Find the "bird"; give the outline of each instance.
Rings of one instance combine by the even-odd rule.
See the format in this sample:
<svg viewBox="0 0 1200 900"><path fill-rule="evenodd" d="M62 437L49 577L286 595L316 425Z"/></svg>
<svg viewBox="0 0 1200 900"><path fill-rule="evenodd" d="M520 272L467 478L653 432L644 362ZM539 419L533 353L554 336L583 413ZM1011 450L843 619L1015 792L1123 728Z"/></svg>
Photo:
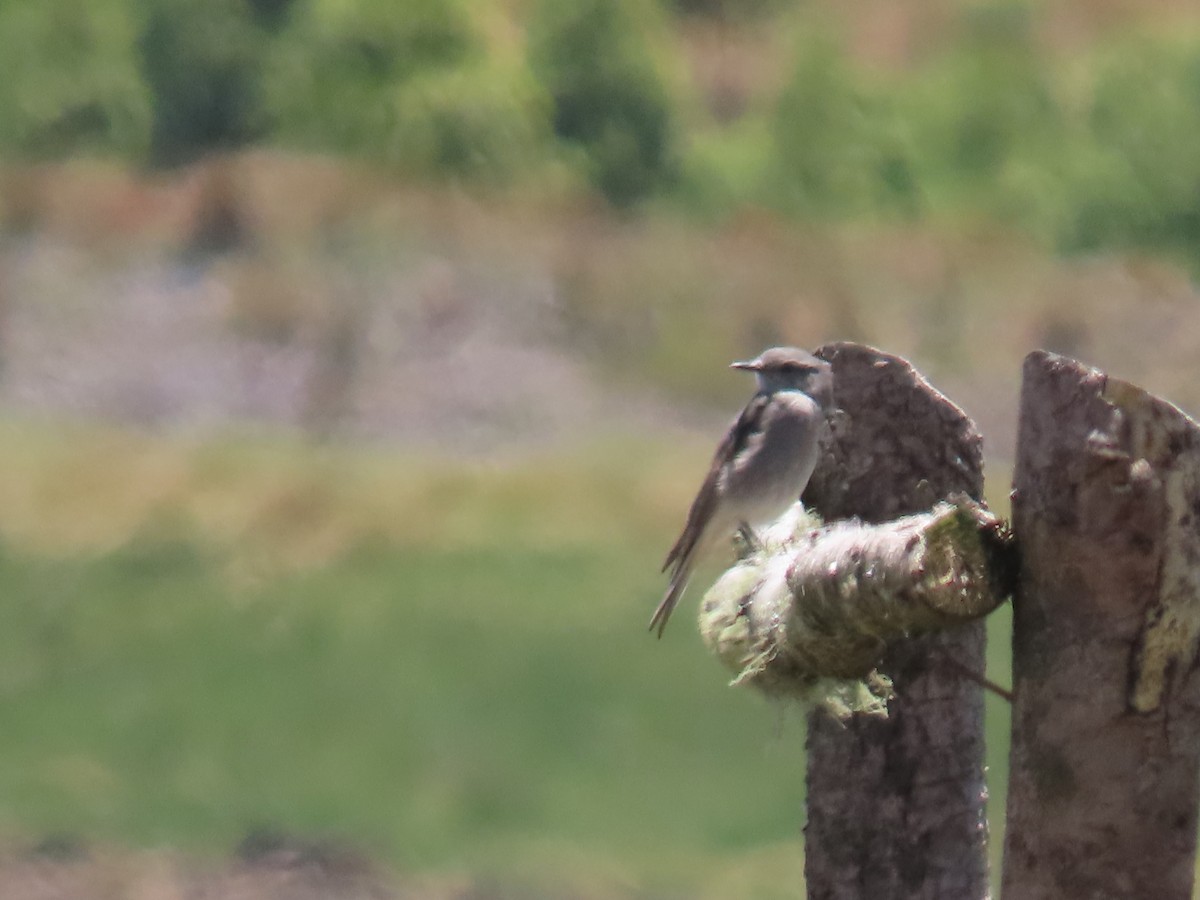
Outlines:
<svg viewBox="0 0 1200 900"><path fill-rule="evenodd" d="M753 372L757 379L757 391L731 425L719 443L707 475L691 505L683 531L669 551L661 571L670 570L669 587L650 620L649 629L662 637L665 626L686 588L697 559L718 542L736 530L752 539L754 526L770 524L799 499L817 463L820 433L826 410L832 403L833 376L831 364L801 349L783 346L770 348L751 360L731 363L731 368Z"/></svg>

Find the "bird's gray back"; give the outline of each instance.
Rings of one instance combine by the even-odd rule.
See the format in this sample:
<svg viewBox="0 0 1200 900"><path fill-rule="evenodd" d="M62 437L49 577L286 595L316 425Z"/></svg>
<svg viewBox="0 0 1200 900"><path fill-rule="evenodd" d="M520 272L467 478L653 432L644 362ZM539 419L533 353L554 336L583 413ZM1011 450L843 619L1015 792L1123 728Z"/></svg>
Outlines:
<svg viewBox="0 0 1200 900"><path fill-rule="evenodd" d="M774 520L799 498L817 462L820 432L824 419L820 405L801 391L780 391L773 394L763 411L761 426L747 441L743 452L726 467L722 475L721 493L737 510L737 517L753 525L761 525Z"/></svg>

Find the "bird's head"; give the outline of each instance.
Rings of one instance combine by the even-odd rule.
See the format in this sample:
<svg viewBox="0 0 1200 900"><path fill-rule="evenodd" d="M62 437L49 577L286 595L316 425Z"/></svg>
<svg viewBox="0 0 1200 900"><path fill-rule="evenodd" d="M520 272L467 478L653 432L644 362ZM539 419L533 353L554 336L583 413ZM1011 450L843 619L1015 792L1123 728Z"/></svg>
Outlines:
<svg viewBox="0 0 1200 900"><path fill-rule="evenodd" d="M760 391L771 392L782 390L800 390L824 406L832 402L832 369L829 363L803 350L792 347L775 347L765 351L753 360L735 362L731 364L732 368L751 371L756 374Z"/></svg>

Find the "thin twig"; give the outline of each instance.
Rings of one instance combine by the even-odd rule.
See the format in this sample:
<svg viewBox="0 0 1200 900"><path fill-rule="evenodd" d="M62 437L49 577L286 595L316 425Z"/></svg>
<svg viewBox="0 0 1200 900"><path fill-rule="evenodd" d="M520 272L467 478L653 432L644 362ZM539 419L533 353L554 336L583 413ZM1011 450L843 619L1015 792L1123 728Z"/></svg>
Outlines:
<svg viewBox="0 0 1200 900"><path fill-rule="evenodd" d="M949 655L942 653L936 653L938 659L949 668L953 670L960 676L982 687L1011 704L1014 698L1011 690L1002 687Z"/></svg>

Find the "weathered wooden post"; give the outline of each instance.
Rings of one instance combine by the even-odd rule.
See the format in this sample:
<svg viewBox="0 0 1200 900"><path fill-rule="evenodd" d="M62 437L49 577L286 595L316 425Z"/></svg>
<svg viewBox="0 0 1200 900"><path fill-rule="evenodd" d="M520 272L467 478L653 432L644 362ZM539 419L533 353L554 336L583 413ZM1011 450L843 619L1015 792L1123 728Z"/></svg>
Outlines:
<svg viewBox="0 0 1200 900"><path fill-rule="evenodd" d="M984 770L983 701L979 686L952 673L947 658L981 673L984 666L985 627L979 621L947 632L902 641L891 648L881 668L892 678L896 693L887 719L857 716L844 725L818 710L809 716L807 749L808 820L806 828L806 879L810 899L942 898L968 900L988 896ZM826 520L856 517L868 522L882 522L930 509L935 502L957 492L981 500L983 485L981 439L971 421L902 359L857 344L832 344L816 352L834 365L837 414L829 446L802 499Z"/></svg>
<svg viewBox="0 0 1200 900"><path fill-rule="evenodd" d="M1179 410L1137 388L1062 357L1038 351L1025 360L1015 480L1014 525L1022 556L1019 588L1014 601L1014 699L1009 798L1002 884L1004 896L1015 900L1121 898L1184 900L1192 896L1200 783L1200 678L1196 677L1196 651L1200 630L1200 428Z"/></svg>

